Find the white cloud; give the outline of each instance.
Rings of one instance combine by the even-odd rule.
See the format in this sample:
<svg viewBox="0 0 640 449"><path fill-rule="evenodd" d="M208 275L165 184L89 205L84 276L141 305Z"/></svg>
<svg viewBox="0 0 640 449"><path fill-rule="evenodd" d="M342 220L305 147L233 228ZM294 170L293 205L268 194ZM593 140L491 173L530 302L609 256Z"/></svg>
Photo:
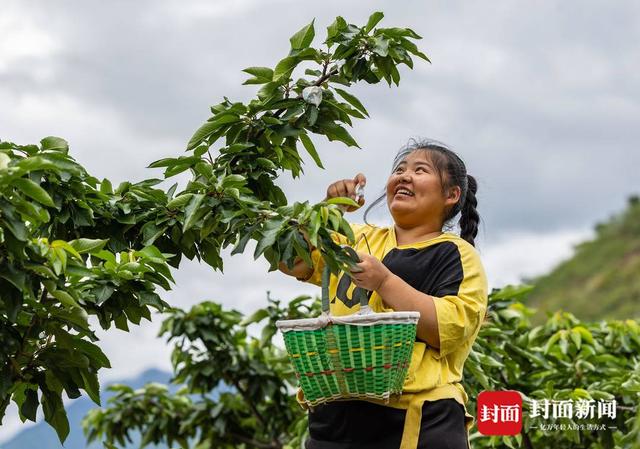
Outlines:
<svg viewBox="0 0 640 449"><path fill-rule="evenodd" d="M165 154L173 154L184 147L184 141L178 138L174 139L141 133L124 121L122 116L110 106L87 103L76 97L61 92L39 93L16 95L0 89L0 103L13 107L0 109L0 120L6 128L11 130L11 136L2 136L19 144L37 143L43 136L54 135L63 137L69 141L72 156L86 167L89 173L101 178L106 177L119 182L123 180L135 180L161 176L161 171L144 169L149 163Z"/></svg>
<svg viewBox="0 0 640 449"><path fill-rule="evenodd" d="M489 280L490 288L499 288L506 285L521 283L523 279L538 276L548 272L564 260L572 256L574 247L577 243L593 238L593 231L586 229L581 230L569 229L545 234L528 232L515 232L504 236L499 241L488 244L481 254Z"/></svg>
<svg viewBox="0 0 640 449"><path fill-rule="evenodd" d="M36 20L22 14L18 5L12 2L3 5L3 11L0 17L0 28L2 32L2 39L0 39L0 74L10 72L13 66L24 62L29 63L43 57L49 57L57 52L60 47L60 43L53 34L39 26ZM42 80L47 74L46 70L36 64L32 64L32 68Z"/></svg>
<svg viewBox="0 0 640 449"><path fill-rule="evenodd" d="M187 3L176 0L170 0L161 5L158 12L164 19L177 20L186 24L191 24L195 21L204 21L216 18L227 18L239 15L257 7L262 3L260 0L217 0L214 2L203 0L191 1ZM291 0L271 0L270 4L275 7L274 3L285 3Z"/></svg>

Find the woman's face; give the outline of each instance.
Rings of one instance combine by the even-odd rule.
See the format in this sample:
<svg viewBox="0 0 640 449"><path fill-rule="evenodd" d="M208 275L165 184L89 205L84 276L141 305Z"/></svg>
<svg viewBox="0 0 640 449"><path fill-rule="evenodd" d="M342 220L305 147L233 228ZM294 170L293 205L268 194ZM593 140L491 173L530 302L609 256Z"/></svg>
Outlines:
<svg viewBox="0 0 640 449"><path fill-rule="evenodd" d="M435 227L441 227L445 209L454 204L459 197L459 188L454 192L454 196L448 198L443 195L441 182L438 174L424 150L416 150L407 155L405 159L400 162L388 179L386 187L386 193L388 208L396 223L402 225L430 224Z"/></svg>

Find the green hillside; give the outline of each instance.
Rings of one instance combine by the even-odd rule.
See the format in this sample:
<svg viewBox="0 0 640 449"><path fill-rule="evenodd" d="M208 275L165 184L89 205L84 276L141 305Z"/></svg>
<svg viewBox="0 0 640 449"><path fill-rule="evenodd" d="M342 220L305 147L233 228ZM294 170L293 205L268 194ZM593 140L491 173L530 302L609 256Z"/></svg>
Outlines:
<svg viewBox="0 0 640 449"><path fill-rule="evenodd" d="M597 225L595 239L576 245L573 257L559 265L548 274L528 281L536 286L529 296L528 304L538 309L537 313L533 320L538 323L543 320L547 312L553 312L559 309L570 311L583 320L640 318L640 199L635 195L629 199L628 207L621 213L612 217L608 222Z"/></svg>

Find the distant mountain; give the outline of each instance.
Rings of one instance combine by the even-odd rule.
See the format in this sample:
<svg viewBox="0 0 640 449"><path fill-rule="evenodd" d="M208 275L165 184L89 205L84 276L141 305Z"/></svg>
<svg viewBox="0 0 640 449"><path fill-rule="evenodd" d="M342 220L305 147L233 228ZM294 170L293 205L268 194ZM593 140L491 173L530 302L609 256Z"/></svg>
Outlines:
<svg viewBox="0 0 640 449"><path fill-rule="evenodd" d="M66 408L70 424L70 431L64 446L61 445L55 431L43 420L34 425L27 428L16 435L10 440L0 446L1 449L103 449L103 444L99 442L88 445L82 431L81 421L90 410L98 406L87 397L83 396L70 403ZM133 388L139 388L150 382L156 382L168 384L172 374L156 369L150 369L133 379L128 379L114 383L125 384ZM103 386L101 397L102 404L105 405L112 394ZM139 435L129 447L138 449L140 440ZM149 448L162 448L167 446L156 446L150 445Z"/></svg>
<svg viewBox="0 0 640 449"><path fill-rule="evenodd" d="M640 318L640 198L634 196L629 198L628 207L622 212L612 217L606 222L597 225L595 239L576 245L573 257L560 264L548 274L528 281L536 286L526 302L538 310L533 322L538 323L546 318L545 311L554 312L559 309L571 312L579 318L585 320Z"/></svg>

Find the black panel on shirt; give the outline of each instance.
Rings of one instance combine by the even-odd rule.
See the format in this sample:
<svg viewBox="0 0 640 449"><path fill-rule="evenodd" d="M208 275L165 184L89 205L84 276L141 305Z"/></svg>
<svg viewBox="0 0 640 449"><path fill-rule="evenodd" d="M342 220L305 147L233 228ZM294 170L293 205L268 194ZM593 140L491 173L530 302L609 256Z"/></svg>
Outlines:
<svg viewBox="0 0 640 449"><path fill-rule="evenodd" d="M456 244L448 241L421 248L394 248L383 258L382 263L391 271L417 290L429 295L439 297L450 295L457 295L463 279L463 268L460 253Z"/></svg>
<svg viewBox="0 0 640 449"><path fill-rule="evenodd" d="M387 268L417 290L429 295L439 297L458 294L460 285L463 279L463 268L460 253L456 243L446 241L421 248L394 248L386 254L382 261ZM358 290L362 290L370 299L371 293L357 286L349 296L348 290L351 285L351 278L343 272L338 282L335 296L332 301L341 300L349 309L357 304Z"/></svg>
<svg viewBox="0 0 640 449"><path fill-rule="evenodd" d="M457 295L464 275L460 253L456 244L452 242L442 242L422 248L394 248L382 259L382 263L394 274L398 276L408 284L417 290L428 295L440 297L450 295ZM357 304L358 290L362 290L370 299L372 293L359 287L353 288L352 295L347 294L351 283L351 278L342 272L336 290L336 296L332 298L331 302L342 301L349 309Z"/></svg>

